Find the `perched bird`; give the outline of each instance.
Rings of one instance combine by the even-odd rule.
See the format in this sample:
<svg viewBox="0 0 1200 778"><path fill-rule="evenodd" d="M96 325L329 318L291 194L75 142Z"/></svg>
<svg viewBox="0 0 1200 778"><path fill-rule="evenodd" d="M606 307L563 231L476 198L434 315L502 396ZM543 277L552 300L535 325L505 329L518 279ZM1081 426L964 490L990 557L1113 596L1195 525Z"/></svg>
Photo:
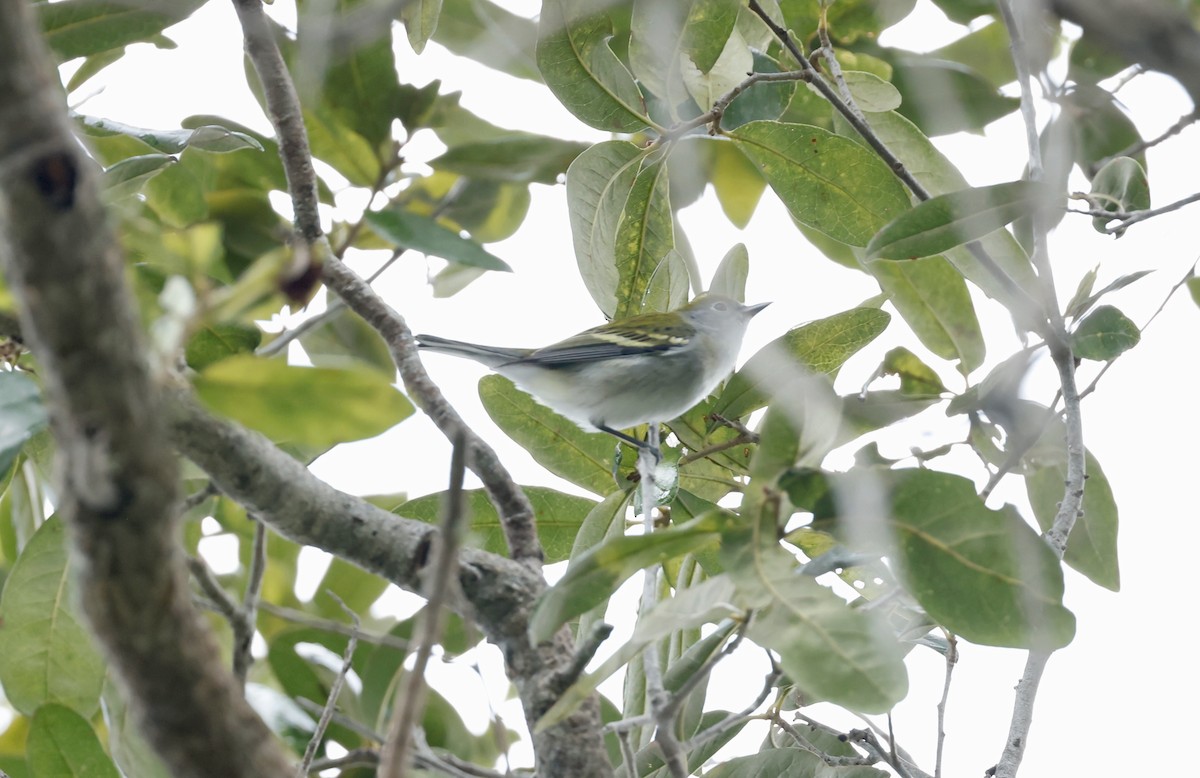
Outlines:
<svg viewBox="0 0 1200 778"><path fill-rule="evenodd" d="M731 298L716 294L703 294L682 308L668 313L642 314L604 324L540 349L500 348L456 341L429 335L415 336L422 349L470 358L506 377L545 405L582 426L606 432L641 449L651 449L647 444L619 431L639 424L672 420L706 397L733 369L749 320L768 304L744 305Z"/></svg>

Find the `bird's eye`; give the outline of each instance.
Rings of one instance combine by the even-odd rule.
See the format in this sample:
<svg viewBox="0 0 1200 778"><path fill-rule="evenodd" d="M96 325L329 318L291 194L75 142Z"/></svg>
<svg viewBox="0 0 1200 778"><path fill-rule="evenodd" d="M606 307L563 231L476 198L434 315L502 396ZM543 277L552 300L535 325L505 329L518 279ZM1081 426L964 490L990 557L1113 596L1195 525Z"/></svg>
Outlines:
<svg viewBox="0 0 1200 778"><path fill-rule="evenodd" d="M713 309L719 311L727 311L727 306L724 302L718 301L713 303Z"/></svg>

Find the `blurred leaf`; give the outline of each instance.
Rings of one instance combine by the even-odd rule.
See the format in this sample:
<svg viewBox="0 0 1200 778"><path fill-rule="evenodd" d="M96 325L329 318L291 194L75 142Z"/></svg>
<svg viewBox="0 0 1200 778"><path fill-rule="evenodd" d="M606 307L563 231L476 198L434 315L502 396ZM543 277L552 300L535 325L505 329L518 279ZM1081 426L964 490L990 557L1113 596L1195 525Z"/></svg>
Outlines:
<svg viewBox="0 0 1200 778"><path fill-rule="evenodd" d="M678 591L674 596L663 600L638 620L630 639L593 671L584 675L563 693L556 703L535 724L535 734L559 723L594 695L597 686L610 677L652 643L670 635L674 631L719 621L733 613L732 603L735 592L731 581L723 577L717 577ZM720 636L717 642L723 642L737 624L731 621L729 625L712 633Z"/></svg>
<svg viewBox="0 0 1200 778"><path fill-rule="evenodd" d="M844 362L883 332L891 318L888 313L872 308L856 308L793 329L756 353L727 383L712 411L728 418L741 418L766 404L771 396L768 388L786 369L796 370L833 375Z"/></svg>
<svg viewBox="0 0 1200 778"><path fill-rule="evenodd" d="M132 196L141 190L145 182L168 166L178 162L175 158L166 154L155 153L130 157L119 161L106 168L102 178L105 200L111 202L123 197Z"/></svg>
<svg viewBox="0 0 1200 778"><path fill-rule="evenodd" d="M739 593L757 613L746 634L754 642L779 653L783 669L809 701L827 700L862 713L887 711L907 693L907 677L898 643L886 626L876 620L879 615L850 608L842 598L810 578L796 575L797 560L778 545L774 516L764 510L761 516L749 519L741 528L723 533L721 557L733 577Z"/></svg>
<svg viewBox="0 0 1200 778"><path fill-rule="evenodd" d="M442 11L442 0L414 0L401 7L400 19L405 24L408 40L415 53L419 54L423 52L426 44L434 34Z"/></svg>
<svg viewBox="0 0 1200 778"><path fill-rule="evenodd" d="M731 32L715 64L707 71L702 71L687 61L683 62L682 77L687 91L701 110L708 111L725 95L746 79L746 74L754 70L754 57L746 43L736 29Z"/></svg>
<svg viewBox="0 0 1200 778"><path fill-rule="evenodd" d="M721 126L726 130L734 129L752 121L781 119L798 89L805 91L800 81L781 81L779 82L761 82L737 96L727 107L721 121ZM771 58L757 51L753 51L752 71L758 73L780 73L779 65ZM715 144L718 148L729 145L719 141ZM739 36L743 46L747 44Z"/></svg>
<svg viewBox="0 0 1200 778"><path fill-rule="evenodd" d="M816 127L760 121L747 124L729 133L738 147L757 163L773 189L798 221L851 245L864 246L881 226L908 209L908 198L898 180L877 155L855 142Z"/></svg>
<svg viewBox="0 0 1200 778"><path fill-rule="evenodd" d="M1192 277L1187 280L1186 284L1190 295L1195 303L1200 307L1200 278Z"/></svg>
<svg viewBox="0 0 1200 778"><path fill-rule="evenodd" d="M867 257L904 260L931 256L980 238L1002 227L1020 216L1030 214L1037 204L1035 184L1027 181L1016 181L984 187L967 189L934 197L901 214L881 229L870 241L867 247Z"/></svg>
<svg viewBox="0 0 1200 778"><path fill-rule="evenodd" d="M527 133L509 132L493 139L451 146L446 152L430 161L429 165L436 170L444 170L472 178L509 182L554 184L580 154L589 148L589 144Z"/></svg>
<svg viewBox="0 0 1200 778"><path fill-rule="evenodd" d="M377 371L364 366L339 369L293 367L276 360L267 360L248 355L231 357L209 366L196 377L194 384L199 396L209 408L261 432L276 442L299 443L317 447L372 437L386 431L415 412L412 404Z"/></svg>
<svg viewBox="0 0 1200 778"><path fill-rule="evenodd" d="M205 326L195 333L187 343L185 357L188 366L195 370L200 371L221 360L239 354L252 353L262 341L262 332L257 326L232 322Z"/></svg>
<svg viewBox="0 0 1200 778"><path fill-rule="evenodd" d="M87 56L84 61L70 78L65 86L68 93L73 92L105 68L121 59L126 52L125 46L118 46L113 48Z"/></svg>
<svg viewBox="0 0 1200 778"><path fill-rule="evenodd" d="M206 0L182 0L148 10L130 6L120 0L62 0L52 3L38 3L34 6L46 41L60 61L96 54L129 44L151 39L168 27L187 18L203 4Z"/></svg>
<svg viewBox="0 0 1200 778"><path fill-rule="evenodd" d="M312 603L320 614L328 618L337 619L345 618L345 613L341 606L330 594L340 598L345 605L357 613L368 613L371 605L382 595L389 585L387 580L339 557L334 556L316 588Z"/></svg>
<svg viewBox="0 0 1200 778"><path fill-rule="evenodd" d="M1085 466L1087 480L1084 491L1082 510L1068 538L1064 561L1098 585L1115 592L1120 590L1117 541L1118 523L1118 509L1109 483L1097 460L1088 451ZM1052 526L1060 503L1063 499L1066 480L1065 461L1050 462L1040 457L1030 457L1029 469L1025 477L1026 490L1038 524L1044 532ZM1061 425L1054 425L1042 440L1050 439L1051 434L1063 431ZM1053 442L1058 445L1062 437L1056 435Z"/></svg>
<svg viewBox="0 0 1200 778"><path fill-rule="evenodd" d="M901 382L901 393L908 395L939 395L947 391L938 374L905 347L896 347L889 351L885 356L879 370L880 375L898 375Z"/></svg>
<svg viewBox="0 0 1200 778"><path fill-rule="evenodd" d="M1071 336L1073 350L1076 356L1091 360L1104 361L1113 359L1139 342L1141 334L1137 326L1115 307L1106 305L1097 308L1080 323Z"/></svg>
<svg viewBox="0 0 1200 778"><path fill-rule="evenodd" d="M613 318L618 306L617 289L619 278L616 262L616 235L624 214L625 206L646 155L643 149L632 143L624 141L606 141L593 146L578 156L568 169L566 192L576 257L582 279L593 299L607 317Z"/></svg>
<svg viewBox="0 0 1200 778"><path fill-rule="evenodd" d="M1075 617L1062 605L1063 585L1061 565L1048 546L1011 508L998 511L987 508L977 495L972 481L958 476L926 470L907 470L894 472L895 484L892 494L892 521L909 591L932 618L957 635L977 644L1054 650L1071 642L1075 631Z"/></svg>
<svg viewBox="0 0 1200 778"><path fill-rule="evenodd" d="M616 447L616 440L607 434L585 432L575 423L557 414L514 386L512 382L500 376L488 375L479 381L479 394L485 409L494 422L547 470L595 494L608 495L619 487L613 482L613 454Z"/></svg>
<svg viewBox="0 0 1200 778"><path fill-rule="evenodd" d="M973 30L962 37L930 53L930 57L937 60L949 60L968 66L988 80L993 86L998 88L1014 81L1016 77L1008 31L1001 21L992 21ZM993 6L986 11L990 13L996 11Z"/></svg>
<svg viewBox="0 0 1200 778"><path fill-rule="evenodd" d="M27 743L27 758L31 770L35 775L62 778L120 778L117 769L102 747L90 723L72 709L53 703L47 703L40 706L33 715Z"/></svg>
<svg viewBox="0 0 1200 778"><path fill-rule="evenodd" d="M1064 318L1079 318L1091 306L1089 302L1099 270L1099 265L1082 275L1074 294L1064 310Z"/></svg>
<svg viewBox="0 0 1200 778"><path fill-rule="evenodd" d="M1135 124L1113 95L1100 87L1076 84L1076 88L1063 95L1058 120L1066 122L1070 132L1074 160L1090 181L1097 172L1097 164L1119 154L1143 140ZM1148 171L1145 154L1143 149L1132 156Z"/></svg>
<svg viewBox="0 0 1200 778"><path fill-rule="evenodd" d="M61 521L53 517L46 520L24 547L5 582L0 604L0 679L9 702L19 711L31 716L43 703L58 702L88 717L96 712L106 671L105 662L93 646L90 634L74 611L74 588L68 571L64 529Z"/></svg>
<svg viewBox="0 0 1200 778"><path fill-rule="evenodd" d="M306 332L299 337L299 342L315 367L341 368L363 363L378 370L389 378L394 377L396 370L389 348L379 333L360 317L343 309L317 327Z"/></svg>
<svg viewBox="0 0 1200 778"><path fill-rule="evenodd" d="M379 234L399 247L413 250L463 264L488 270L512 271L507 264L484 249L476 242L462 237L431 219L406 211L391 209L368 212L365 217L368 224Z"/></svg>
<svg viewBox="0 0 1200 778"><path fill-rule="evenodd" d="M707 290L712 293L725 295L741 302L745 302L745 287L749 271L748 250L744 244L738 243L730 249L722 259L715 272Z"/></svg>
<svg viewBox="0 0 1200 778"><path fill-rule="evenodd" d="M263 145L250 134L215 124L172 130L162 130L142 128L99 117L81 115L76 117L83 125L88 136L101 137L115 135L125 135L136 139L163 153L174 154L181 152L186 148L192 147L212 152L231 152L246 149L264 151ZM53 5L59 6L70 3L59 2Z"/></svg>
<svg viewBox="0 0 1200 778"><path fill-rule="evenodd" d="M179 229L185 228L204 220L208 215L208 209L202 186L193 173L182 165L170 165L163 168L158 175L149 178L144 187L147 203L159 218L169 226Z"/></svg>
<svg viewBox="0 0 1200 778"><path fill-rule="evenodd" d="M890 773L871 767L858 765L854 766L828 767L817 753L797 747L769 748L754 755L735 758L721 764L706 774L706 778L764 778L768 776L775 778L856 778L886 778Z"/></svg>
<svg viewBox="0 0 1200 778"><path fill-rule="evenodd" d="M595 6L584 0L547 0L543 5L540 17L537 50L537 63L545 83L567 109L583 122L597 129L615 132L634 132L647 126L646 107L640 91L632 76L610 47L613 28L606 11L594 12Z"/></svg>
<svg viewBox="0 0 1200 778"><path fill-rule="evenodd" d="M527 18L516 15L489 0L443 0L443 13L433 33L433 40L457 55L472 58L488 67L519 78L541 81L533 54L537 38L536 23Z"/></svg>
<svg viewBox="0 0 1200 778"><path fill-rule="evenodd" d="M961 373L967 374L982 364L985 354L985 343L970 295L962 275L942 257L936 256L910 261L898 262L879 260L869 263L868 267L901 315L924 345L938 356L950 360L959 360Z"/></svg>
<svg viewBox="0 0 1200 778"><path fill-rule="evenodd" d="M1128 157L1117 157L1104 165L1093 178L1089 199L1093 207L1112 212L1127 213L1151 208L1149 184L1145 171L1136 159ZM1102 233L1112 219L1095 216L1092 221L1094 229ZM1118 238L1124 233L1116 232Z"/></svg>
<svg viewBox="0 0 1200 778"><path fill-rule="evenodd" d="M906 56L893 59L893 83L905 98L898 111L911 120L928 135L933 136L962 131L981 133L984 127L993 121L1016 110L1020 99L1003 95L976 71L964 64L925 57Z"/></svg>
<svg viewBox="0 0 1200 778"><path fill-rule="evenodd" d="M991 0L934 0L935 5L944 12L950 20L959 24L967 24L980 16L987 15L996 15L995 3Z"/></svg>
<svg viewBox="0 0 1200 778"><path fill-rule="evenodd" d="M905 18L913 10L915 0L857 0L853 2L840 2L830 3L826 13L833 41L850 44L863 38L872 39L885 29ZM804 38L815 36L819 17L819 4L810 0L780 0L779 4L786 21L786 25Z"/></svg>
<svg viewBox="0 0 1200 778"><path fill-rule="evenodd" d="M767 181L753 162L732 143L716 142L710 144L712 155L710 165L709 177L720 204L727 218L737 227L744 228L748 223L756 208L767 185Z"/></svg>
<svg viewBox="0 0 1200 778"><path fill-rule="evenodd" d="M726 520L719 514L711 514L681 525L639 536L619 536L607 540L571 560L563 577L540 596L530 621L529 632L531 640L537 643L547 640L567 621L606 601L625 579L647 566L681 556L719 541L721 528Z"/></svg>
<svg viewBox="0 0 1200 778"><path fill-rule="evenodd" d="M42 403L40 389L32 379L18 372L0 372L0 477L8 473L21 449L30 438L45 427L47 423L46 409Z"/></svg>
<svg viewBox="0 0 1200 778"><path fill-rule="evenodd" d="M522 486L534 510L538 535L544 551L546 565L569 559L578 532L585 519L598 504L593 500L537 486ZM482 489L465 491L470 533L466 541L470 544L500 555L507 555L509 551L502 522L486 491ZM395 508L393 513L432 524L442 521L446 492L439 492L414 499Z"/></svg>

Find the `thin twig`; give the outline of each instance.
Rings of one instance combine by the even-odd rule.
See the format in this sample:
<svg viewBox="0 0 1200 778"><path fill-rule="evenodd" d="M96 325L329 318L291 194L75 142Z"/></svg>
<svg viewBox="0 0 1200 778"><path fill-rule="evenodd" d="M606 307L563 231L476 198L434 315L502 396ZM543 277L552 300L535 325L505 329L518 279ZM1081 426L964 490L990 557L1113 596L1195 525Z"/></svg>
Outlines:
<svg viewBox="0 0 1200 778"><path fill-rule="evenodd" d="M673 717L670 711L670 695L665 691L657 641L649 641L642 653L648 706L656 725L655 737L672 778L686 778L689 772L686 756L674 734ZM655 470L657 463L656 453L659 449L659 424L653 421L648 425L647 446L639 451L638 468L640 477L639 498L645 533L648 537L655 529ZM643 619L657 603L660 565L655 564L645 570L640 615Z"/></svg>
<svg viewBox="0 0 1200 778"><path fill-rule="evenodd" d="M616 735L624 764L624 771L627 778L638 778L635 754L630 739L630 730L625 729L616 731Z"/></svg>
<svg viewBox="0 0 1200 778"><path fill-rule="evenodd" d="M763 686L755 700L740 712L732 713L709 727L693 736L686 744L686 750L690 752L707 742L719 736L732 727L750 718L765 701L782 675L782 670L772 659L772 668L765 678Z"/></svg>
<svg viewBox="0 0 1200 778"><path fill-rule="evenodd" d="M180 511L181 515L188 512L202 504L211 497L220 493L214 482L210 480L200 489L184 498L181 504Z"/></svg>
<svg viewBox="0 0 1200 778"><path fill-rule="evenodd" d="M451 459L450 480L441 528L433 543L436 547L432 564L427 567L427 605L421 618L421 632L413 668L405 677L382 756L379 774L382 778L401 778L407 770L409 748L424 705L426 669L434 646L440 641L445 607L452 593L453 573L458 567L457 559L460 534L465 512L465 500L463 492L467 444L465 436L461 433L455 441Z"/></svg>
<svg viewBox="0 0 1200 778"><path fill-rule="evenodd" d="M355 634L359 641L407 652L410 646L409 641L387 634L374 634L350 627L340 622L311 615L305 612L281 606L265 601L260 601L257 608L274 616L320 630L348 636Z"/></svg>
<svg viewBox="0 0 1200 778"><path fill-rule="evenodd" d="M866 124L866 119L862 112L857 105L846 82L836 55L828 30L827 11L829 5L822 3L820 7L820 16L818 26L818 34L821 41L821 54L830 72L847 107L861 120Z"/></svg>
<svg viewBox="0 0 1200 778"><path fill-rule="evenodd" d="M1131 157L1157 145L1177 135L1200 118L1200 112L1194 111L1183 116L1163 133L1151 140L1139 140L1116 153L1102 159L1093 164L1093 171L1097 171L1110 161L1120 157ZM1109 91L1115 94L1120 85Z"/></svg>
<svg viewBox="0 0 1200 778"><path fill-rule="evenodd" d="M379 756L377 749L364 747L355 749L338 758L326 758L314 760L309 766L308 773L314 773L331 769L356 767L360 766L367 767L378 766Z"/></svg>
<svg viewBox="0 0 1200 778"><path fill-rule="evenodd" d="M701 683L705 681L717 663L734 653L742 642L753 617L753 611L751 616L740 624L734 634L734 638L720 651L711 656L695 671L671 694L668 702L662 712L665 717L673 720L691 692ZM724 620L717 630L728 627L728 622Z"/></svg>
<svg viewBox="0 0 1200 778"><path fill-rule="evenodd" d="M950 633L946 633L949 648L945 655L945 672L943 692L937 707L937 740L934 778L942 778L943 753L945 738L945 716L954 668L958 660L957 643L956 636Z"/></svg>
<svg viewBox="0 0 1200 778"><path fill-rule="evenodd" d="M673 140L700 126L709 125L709 133L715 135L721 132L720 124L731 103L745 91L756 84L767 82L810 81L813 74L803 71L785 71L783 72L755 72L747 74L747 78L732 88L726 93L714 101L712 107L706 112L669 128L667 132L658 139L656 143Z"/></svg>
<svg viewBox="0 0 1200 778"><path fill-rule="evenodd" d="M1068 209L1068 212L1117 221L1115 225L1106 225L1101 230L1107 234L1114 234L1123 232L1131 225L1171 212L1178 210L1190 204L1200 201L1200 193L1195 193L1170 204L1157 208L1129 212L1119 211L1109 211L1097 208L1081 209Z"/></svg>
<svg viewBox="0 0 1200 778"><path fill-rule="evenodd" d="M342 666L334 678L327 700L296 771L297 778L304 778L308 773L318 748L323 740L327 729L333 717L341 690L351 669L354 653L357 647L357 634L352 634L349 638L344 652ZM360 619L335 593L329 590L328 595L334 599L348 616L356 630Z"/></svg>
<svg viewBox="0 0 1200 778"><path fill-rule="evenodd" d="M252 645L256 627L257 612L266 565L266 528L264 523L255 518L255 534L253 539L247 581L240 611L240 619L233 624L233 672L239 683L244 687L249 668L253 663Z"/></svg>

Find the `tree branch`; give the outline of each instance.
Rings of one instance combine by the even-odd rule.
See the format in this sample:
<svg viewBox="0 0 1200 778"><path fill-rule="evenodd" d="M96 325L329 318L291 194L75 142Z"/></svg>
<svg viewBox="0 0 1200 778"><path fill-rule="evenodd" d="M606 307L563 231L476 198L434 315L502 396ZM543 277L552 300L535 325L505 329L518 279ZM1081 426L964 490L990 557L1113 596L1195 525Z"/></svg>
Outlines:
<svg viewBox="0 0 1200 778"><path fill-rule="evenodd" d="M7 279L18 301L23 334L37 354L51 414L61 477L58 511L70 533L82 607L135 711L141 730L175 776L291 776L291 765L273 734L245 701L203 619L193 606L176 530L179 505L177 467L167 439L159 387L154 383L132 295L125 283L125 264L98 196L97 173L73 134L54 66L31 16L31 6L22 0L0 0L0 249Z"/></svg>
<svg viewBox="0 0 1200 778"><path fill-rule="evenodd" d="M322 232L316 207L317 187L299 99L276 43L260 0L233 0L243 27L247 53L263 84L269 117L278 137L280 153L294 204L296 230L306 249L321 264L324 283L379 333L388 345L409 395L451 441L464 434L467 441L467 465L483 482L500 515L512 557L534 569L540 568L543 556L530 503L489 446L475 435L449 404L421 366L412 334L403 318L385 303L363 279L335 258Z"/></svg>
<svg viewBox="0 0 1200 778"><path fill-rule="evenodd" d="M173 437L180 450L208 473L219 488L281 534L297 543L315 546L379 575L409 591L421 593L424 568L428 565L436 528L414 520L402 518L321 482L300 462L278 449L263 436L206 413L187 389L176 389L168 395ZM461 549L455 577L464 597L450 600L448 606L480 626L486 636L502 650L511 676L519 692L530 728L555 703L560 693L555 681L557 670L569 664L572 652L569 629L560 631L552 641L535 647L529 643L527 627L533 603L546 585L540 574L517 562L476 549ZM561 724L533 736L539 774L552 778L607 778L609 770L600 732L599 704L592 698Z"/></svg>

